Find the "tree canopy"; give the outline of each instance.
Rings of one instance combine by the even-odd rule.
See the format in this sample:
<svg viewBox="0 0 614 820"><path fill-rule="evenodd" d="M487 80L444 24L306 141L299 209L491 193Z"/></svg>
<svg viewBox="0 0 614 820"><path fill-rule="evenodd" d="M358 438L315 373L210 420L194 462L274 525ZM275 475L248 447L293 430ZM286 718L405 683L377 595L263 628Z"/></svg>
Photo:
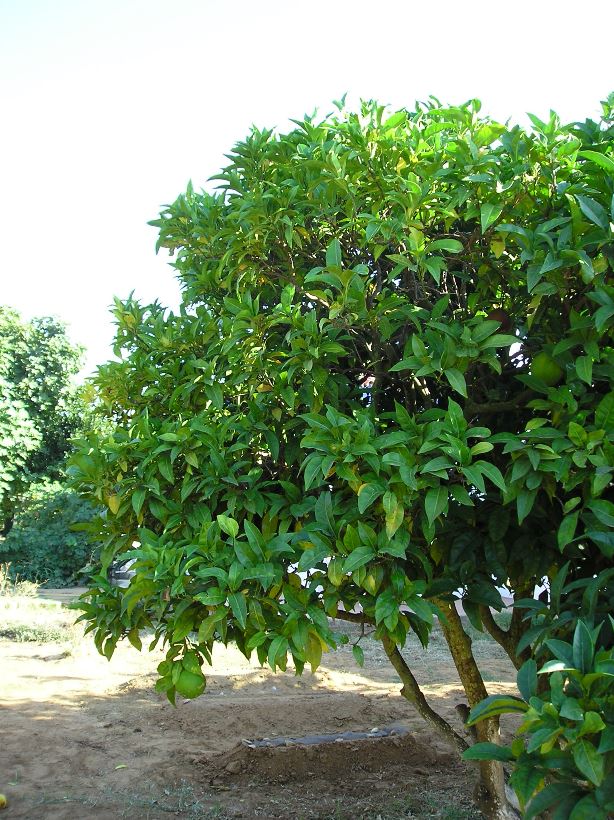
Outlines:
<svg viewBox="0 0 614 820"><path fill-rule="evenodd" d="M491 632L518 666L559 629L574 629L578 612L535 622L517 607L507 630L491 614L502 607L501 586L529 601L542 578L568 584L598 577L591 617L604 621L600 641L611 642L612 629L604 613L613 554L614 294L612 100L604 103L603 121L562 125L555 114L526 130L481 117L478 101L450 108L434 101L390 114L374 102L324 118L304 117L287 135L256 129L234 148L212 194L189 189L160 214L158 247L172 251L184 298L179 315L129 299L115 307L118 361L100 367L96 381L99 397L117 426L112 436L85 439L71 469L83 492L107 506L94 528L103 541L102 570L81 606L100 650L109 657L123 635L139 646L139 629L150 626L169 649L156 687L170 696L202 694L214 640L231 641L274 668L317 669L324 651L339 642L328 617L362 622L381 642L404 684L403 693L460 749L465 741L429 707L401 653L410 631L426 645L435 619L439 619L472 708L487 695L454 602L457 595L474 624ZM103 571L117 555L136 557L135 576L127 590L111 589ZM477 724L481 741L494 740L497 721ZM482 768L490 792L501 791L502 778Z"/></svg>
<svg viewBox="0 0 614 820"><path fill-rule="evenodd" d="M7 528L10 524L19 495L34 481L44 476L57 479L63 461L69 448L69 439L78 428L81 414L73 379L79 369L82 351L69 341L64 324L54 318L36 318L29 322L22 320L17 312L7 307L0 307L0 530Z"/></svg>

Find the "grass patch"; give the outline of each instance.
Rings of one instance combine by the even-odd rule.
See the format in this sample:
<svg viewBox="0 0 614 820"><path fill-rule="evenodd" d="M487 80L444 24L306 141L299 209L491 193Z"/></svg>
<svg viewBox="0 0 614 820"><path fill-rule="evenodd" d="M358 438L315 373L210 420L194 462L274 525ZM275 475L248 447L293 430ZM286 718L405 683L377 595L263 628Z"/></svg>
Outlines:
<svg viewBox="0 0 614 820"><path fill-rule="evenodd" d="M40 584L25 580L20 579L19 576L11 577L10 571L11 563L4 563L0 565L0 599L17 597L22 598L33 598L37 596Z"/></svg>
<svg viewBox="0 0 614 820"><path fill-rule="evenodd" d="M35 625L19 623L8 625L4 624L0 626L0 638L20 642L55 643L70 639L70 635L65 628L57 627L49 624Z"/></svg>
<svg viewBox="0 0 614 820"><path fill-rule="evenodd" d="M69 641L75 643L77 636L73 614L60 604L56 602L42 599L37 597L39 585L31 582L9 577L9 565L0 565L0 638L17 642L57 643Z"/></svg>
<svg viewBox="0 0 614 820"><path fill-rule="evenodd" d="M158 817L162 814L180 816L186 820L231 820L236 814L227 814L219 803L211 803L197 796L192 786L185 782L175 788L166 788L161 792L152 786L149 794L137 793L125 790L105 787L99 795L93 796L69 795L41 797L35 804L40 807L44 806L73 804L93 808L108 810L112 808L118 818L149 817Z"/></svg>

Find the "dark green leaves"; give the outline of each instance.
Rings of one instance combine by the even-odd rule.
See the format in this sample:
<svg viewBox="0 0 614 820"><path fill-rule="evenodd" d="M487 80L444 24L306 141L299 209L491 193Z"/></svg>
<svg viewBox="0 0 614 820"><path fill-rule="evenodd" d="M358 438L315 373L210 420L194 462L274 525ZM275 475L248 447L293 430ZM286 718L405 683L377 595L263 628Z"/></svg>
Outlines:
<svg viewBox="0 0 614 820"><path fill-rule="evenodd" d="M452 388L462 396L467 397L467 388L465 378L459 370L453 368L443 371Z"/></svg>
<svg viewBox="0 0 614 820"><path fill-rule="evenodd" d="M614 176L614 159L602 153L591 150L583 150L579 152L579 156L583 157L590 160L612 176Z"/></svg>
<svg viewBox="0 0 614 820"><path fill-rule="evenodd" d="M228 597L228 601L231 609L241 628L241 629L245 629L247 622L247 605L245 597L243 594L236 592L230 594Z"/></svg>
<svg viewBox="0 0 614 820"><path fill-rule="evenodd" d="M365 484L360 487L358 494L358 508L360 513L364 513L373 502L383 494L385 490L381 485L375 484Z"/></svg>
<svg viewBox="0 0 614 820"><path fill-rule="evenodd" d="M589 780L596 785L600 785L603 780L604 774L604 757L598 753L592 743L585 739L582 739L573 745L573 759L579 771Z"/></svg>
<svg viewBox="0 0 614 820"><path fill-rule="evenodd" d="M233 538L237 537L239 530L239 525L235 520L223 514L219 514L216 519L221 531Z"/></svg>
<svg viewBox="0 0 614 820"><path fill-rule="evenodd" d="M494 203L485 203L481 206L480 213L481 228L483 233L496 221L501 214L503 210L502 206Z"/></svg>
<svg viewBox="0 0 614 820"><path fill-rule="evenodd" d="M503 762L508 762L515 759L510 749L491 742L481 742L473 745L462 754L464 760L487 760L491 759Z"/></svg>
<svg viewBox="0 0 614 820"><path fill-rule="evenodd" d="M343 573L351 573L371 561L375 554L374 550L368 546L360 546L347 556L343 564Z"/></svg>
<svg viewBox="0 0 614 820"><path fill-rule="evenodd" d="M528 702L530 698L537 694L537 665L534 659L528 659L522 666L518 672L517 677L517 686L524 700Z"/></svg>
<svg viewBox="0 0 614 820"><path fill-rule="evenodd" d="M329 244L326 250L326 264L327 268L341 268L342 260L342 256L341 245L338 239L334 238Z"/></svg>
<svg viewBox="0 0 614 820"><path fill-rule="evenodd" d="M340 110L333 118L297 120L288 134L254 130L232 153L214 194L186 191L157 220L161 246L171 251L182 288L182 309L174 316L159 306L117 302L119 359L101 370L96 387L113 432L82 443L74 462L82 490L105 507L94 535L105 543L104 562L129 548L137 524L141 542L132 592L114 595L98 579L87 615L101 650L110 652L121 635L152 628L171 653L162 680L171 697L186 652L230 639L274 668L319 666L323 650L336 644L327 618L359 606L375 635L404 647L411 629L426 646L436 601L461 589L466 613L479 630L502 604L498 586L509 584L521 599L547 576L551 600L523 599L524 615L501 640L517 666L521 652L531 656L518 673L519 698L495 696L474 709L473 721L518 712L524 725L512 751L476 746L472 753L514 763L514 787L534 807L545 783L570 776L574 789L544 793L561 818L584 811L611 774L600 750L611 742L603 702L610 696L611 578L603 576L614 552L614 506L611 495L614 418L614 290L612 286L610 100L602 121L563 126L554 113L529 132L481 118L477 102L451 108L430 102L413 111L387 112L375 103L364 103L359 117Z"/></svg>
<svg viewBox="0 0 614 820"><path fill-rule="evenodd" d="M483 720L499 715L509 713L525 713L529 708L526 702L514 696L498 695L493 695L486 698L471 710L467 725L471 726Z"/></svg>
<svg viewBox="0 0 614 820"><path fill-rule="evenodd" d="M592 198L587 196L576 195L576 199L584 215L592 222L602 228L607 229L609 224L609 218L604 208Z"/></svg>
<svg viewBox="0 0 614 820"><path fill-rule="evenodd" d="M439 239L439 240L432 241L428 247L429 252L439 250L454 254L459 253L463 250L463 246L460 241L453 239Z"/></svg>
<svg viewBox="0 0 614 820"><path fill-rule="evenodd" d="M427 517L430 525L432 524L438 516L446 510L448 505L448 489L444 486L440 485L439 487L430 489L427 492L424 504Z"/></svg>

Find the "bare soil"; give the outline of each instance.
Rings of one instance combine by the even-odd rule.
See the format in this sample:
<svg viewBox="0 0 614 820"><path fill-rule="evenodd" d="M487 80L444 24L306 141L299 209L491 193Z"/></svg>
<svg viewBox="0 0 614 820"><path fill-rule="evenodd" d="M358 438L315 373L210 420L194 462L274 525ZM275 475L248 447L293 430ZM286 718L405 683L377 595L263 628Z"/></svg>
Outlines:
<svg viewBox="0 0 614 820"><path fill-rule="evenodd" d="M365 668L356 667L349 645L327 655L317 674L275 674L248 661L233 647L216 651L206 693L195 701L178 700L176 709L154 691L155 668L164 655L159 650L138 652L128 645L119 647L110 663L96 653L90 640L67 626L66 641L51 643L0 641L0 789L10 802L2 817L59 820L80 818L165 818L171 815L187 818L380 818L444 818L456 820L480 817L471 804L475 772L432 732L399 694L399 683L378 642L364 639ZM434 707L463 732L454 705L464 700L456 672L438 638L427 653L412 642L404 653ZM487 640L475 644L477 657L491 692L514 691L514 669L497 646ZM330 734L329 742L302 743L301 737ZM287 738L276 746L252 746L255 740ZM346 732L366 732L365 739L343 739ZM371 737L374 729L390 731L388 737ZM338 630L351 634L352 626L337 624Z"/></svg>

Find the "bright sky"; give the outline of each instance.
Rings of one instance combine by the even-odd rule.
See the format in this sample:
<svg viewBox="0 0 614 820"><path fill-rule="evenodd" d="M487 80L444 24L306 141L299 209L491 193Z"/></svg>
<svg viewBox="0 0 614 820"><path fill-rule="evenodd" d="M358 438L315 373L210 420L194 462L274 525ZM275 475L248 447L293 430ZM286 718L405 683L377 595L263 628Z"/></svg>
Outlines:
<svg viewBox="0 0 614 820"><path fill-rule="evenodd" d="M522 120L526 110L545 117L551 107L567 120L599 116L599 101L614 89L612 42L614 4L609 0L585 0L581 5L564 0L518 0L510 4L479 0L424 2L409 0L308 0L0 0L0 261L0 303L15 307L25 316L56 315L68 322L72 339L88 347L87 369L109 358L113 331L107 307L115 294L125 298L131 290L145 303L155 299L176 308L180 292L165 258L154 256L156 232L145 224L182 191L190 178L198 188L220 168L234 142L246 136L250 125L286 127L288 119L317 109L328 113L331 101L348 91L348 100L371 97L401 108L433 94L451 104L479 96L485 111L500 119Z"/></svg>

